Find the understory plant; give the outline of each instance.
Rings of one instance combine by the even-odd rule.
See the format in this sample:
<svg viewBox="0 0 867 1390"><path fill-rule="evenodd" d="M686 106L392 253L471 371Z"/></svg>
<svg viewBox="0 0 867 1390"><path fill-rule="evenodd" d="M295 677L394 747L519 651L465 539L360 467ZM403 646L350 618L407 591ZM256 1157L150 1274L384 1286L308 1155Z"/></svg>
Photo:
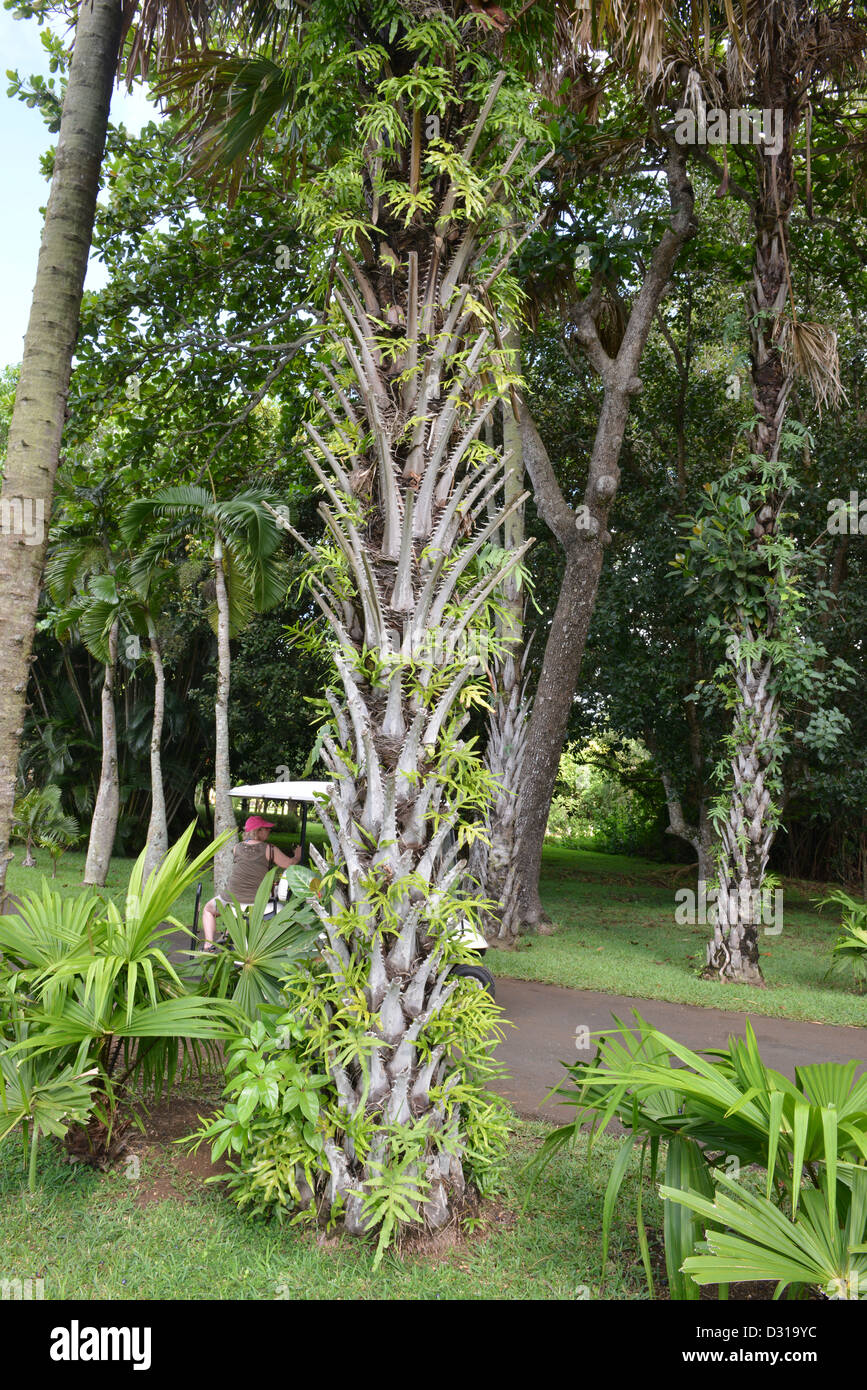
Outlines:
<svg viewBox="0 0 867 1390"><path fill-rule="evenodd" d="M13 825L13 833L25 841L25 855L21 867L35 867L34 846L48 850L52 860L52 877L56 877L57 861L64 852L78 843L81 838L80 827L75 817L64 812L61 803L61 788L50 783L46 788L32 788L15 802Z"/></svg>
<svg viewBox="0 0 867 1390"><path fill-rule="evenodd" d="M194 829L192 824L168 853L161 867L143 882L144 850L131 874L123 910L90 890L64 899L45 882L40 890L23 895L16 913L0 917L0 1041L3 1079L0 1085L0 1140L20 1126L33 1182L35 1174L34 1144L39 1132L67 1137L70 1125L81 1126L94 1119L95 1162L109 1146L118 1103L130 1099L132 1089L158 1097L172 1087L180 1070L200 1065L206 1055L216 1060L215 1044L234 1036L241 1014L231 999L205 996L194 968L172 964L166 953L167 938L183 924L172 913L178 898L205 871L218 841L189 862L186 855Z"/></svg>
<svg viewBox="0 0 867 1390"><path fill-rule="evenodd" d="M592 1125L589 1148L612 1119L628 1131L608 1181L603 1210L603 1265L605 1260L616 1201L635 1149L641 1154L636 1210L641 1250L649 1287L653 1289L649 1247L642 1215L642 1180L646 1171L655 1182L663 1154L662 1193L666 1200L664 1231L667 1278L673 1298L695 1300L700 1293L691 1271L700 1269L703 1282L728 1283L721 1263L696 1265L691 1259L702 1249L722 1249L717 1234L726 1230L732 1179L745 1211L766 1211L766 1231L786 1232L787 1241L828 1215L823 1230L829 1249L839 1246L838 1215L849 1232L849 1192L853 1173L867 1173L867 1076L856 1077L858 1062L809 1064L796 1068L795 1082L764 1064L749 1020L744 1039L731 1039L728 1047L700 1055L648 1025L636 1011L633 1029L621 1023L600 1038L594 1060L567 1066L568 1077L554 1093L575 1111L575 1121L549 1134L534 1164L543 1167L560 1147L574 1140L588 1118ZM834 1268L825 1279L787 1279L797 1295L806 1283L822 1288L841 1272ZM780 1281L779 1264L770 1259L749 1278ZM748 1168L762 1171L762 1190L748 1198ZM811 1191L825 1197L812 1197L797 1227L804 1196ZM719 1180L726 1190L722 1195L713 1186Z"/></svg>
<svg viewBox="0 0 867 1390"><path fill-rule="evenodd" d="M270 871L263 880L252 904L243 909L235 897L220 905L219 925L226 938L218 940L216 951L202 956L202 967L205 972L203 990L213 997L230 998L248 1020L256 1020L265 1006L279 1004L283 998L281 984L291 964L314 953L321 928L310 904L311 886L314 875L310 870L296 866L285 872L291 888L285 904L274 915L266 916L277 870Z"/></svg>
<svg viewBox="0 0 867 1390"><path fill-rule="evenodd" d="M508 1106L486 1090L486 1082L503 1071L491 1055L502 1034L497 1005L472 981L459 977L420 1048L431 1099L439 1110L449 1104L451 1123L446 1131L430 1122L429 1112L387 1120L381 1103L351 1110L343 1079L359 1056L371 1058L376 1044L371 1013L358 970L355 986L336 987L328 966L320 959L297 963L285 981L285 1006L261 1005L260 1018L250 1021L227 1048L225 1105L195 1134L193 1147L210 1143L212 1162L225 1153L232 1176L226 1182L239 1208L255 1216L270 1216L293 1223L316 1220L321 1214L331 1226L342 1215L344 1203L329 1172L340 1169L340 1155L348 1150L370 1166L373 1181L348 1194L360 1202L365 1229L377 1236L376 1265L402 1226L421 1223L433 1175L449 1173L453 1164L461 1161L463 1178L484 1195L494 1189L508 1134ZM430 1083L443 1056L451 1065L447 1084L435 1087ZM371 1067L362 1066L370 1096ZM435 1155L435 1174L431 1174L430 1152Z"/></svg>
<svg viewBox="0 0 867 1390"><path fill-rule="evenodd" d="M840 888L829 894L817 904L820 908L829 904L837 905L843 910L840 931L831 952L832 960L826 977L847 975L858 992L863 992L867 978L867 902L856 900Z"/></svg>

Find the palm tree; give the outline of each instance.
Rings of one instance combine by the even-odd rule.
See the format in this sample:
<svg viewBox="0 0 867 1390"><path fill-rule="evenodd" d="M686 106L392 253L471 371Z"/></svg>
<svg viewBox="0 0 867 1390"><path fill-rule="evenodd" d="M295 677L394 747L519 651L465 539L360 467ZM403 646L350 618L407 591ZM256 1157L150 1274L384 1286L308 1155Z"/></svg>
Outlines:
<svg viewBox="0 0 867 1390"><path fill-rule="evenodd" d="M33 845L48 849L52 856L53 870L52 877L56 876L57 859L63 851L79 841L80 835L78 823L75 818L62 812L60 787L51 784L42 789L33 788L15 802L13 828L15 833L25 840L25 856L21 867L36 867L36 861L33 852Z"/></svg>
<svg viewBox="0 0 867 1390"><path fill-rule="evenodd" d="M166 703L166 681L161 642L157 622L158 616L164 609L173 573L162 566L156 566L134 557L128 571L129 593L126 606L132 626L146 635L154 677L154 697L150 744L151 809L146 838L144 869L145 881L162 863L168 850L168 828L162 760L162 741Z"/></svg>
<svg viewBox="0 0 867 1390"><path fill-rule="evenodd" d="M446 1222L474 1169L462 1150L467 1110L493 1105L477 1073L462 1075L447 1020L459 1005L450 932L467 903L463 838L491 790L471 742L461 738L472 702L485 698L474 641L489 634L491 597L529 546L523 541L505 565L482 566L479 559L525 500L519 489L504 507L502 458L481 439L510 378L509 355L501 336L502 303L515 289L504 275L515 240L513 211L529 221L529 195L541 131L515 78L500 100L507 74L489 60L484 81L467 82L459 64L456 29L439 14L389 40L389 70L405 91L385 101L378 86L383 73L362 71L360 107L343 105L366 133L347 142L352 204L323 176L304 212L335 250L329 282L331 343L323 361L318 419L309 424L307 458L323 490L324 537L319 549L294 536L310 556L309 581L327 627L337 677L321 747L333 788L321 813L341 879L329 901L317 905L328 940L315 1012L328 1017L349 989L364 1003L352 1045L322 1055L321 1065L335 1080L345 1120L327 1136L319 1177L329 1206L343 1210L350 1232L368 1228L370 1203L387 1180L408 1184L413 1205L433 1228ZM295 79L264 59L229 65L215 57L216 99L208 88L197 149L216 158L221 136L227 164L239 165L257 138L267 140L275 104ZM448 88L445 94L412 91L414 65L429 62ZM443 147L425 133L424 104L439 110ZM338 57L350 69L346 49L370 17L362 6ZM184 80L203 81L205 64L197 64ZM398 1162L398 1141L415 1158Z"/></svg>
<svg viewBox="0 0 867 1390"><path fill-rule="evenodd" d="M2 500L10 515L21 514L28 526L0 530L0 589L4 602L4 621L0 629L0 667L5 675L0 692L0 895L5 882L20 733L23 721L29 667L74 347L78 330L81 297L89 254L112 91L124 40L137 17L138 24L128 57L127 76L146 69L152 51L167 57L187 49L205 10L199 0L143 0L139 7L116 0L80 0L73 56L64 98L52 179L41 243L37 274L14 408L9 428ZM43 528L34 545L34 526Z"/></svg>
<svg viewBox="0 0 867 1390"><path fill-rule="evenodd" d="M797 0L777 0L771 5L752 0L746 6L738 45L725 65L697 64L687 78L688 97L700 115L705 105L733 109L749 105L774 112L776 141L767 148L755 148L756 191L752 201L754 256L749 298L752 393L755 415L748 447L752 468L744 484L750 499L751 547L758 557L779 537L785 496L779 465L787 407L796 374L802 373L820 404L835 400L840 388L835 334L823 326L799 321L794 292L790 224L798 193L794 167L796 135L817 100L824 104L858 79L867 58L867 27L849 14L846 5L806 5ZM706 971L709 977L754 984L764 983L759 962L760 895L778 820L775 791L780 775L780 681L784 674L782 615L776 596L777 580L770 557L766 567L767 601L734 623L727 656L735 696L732 720L734 744L727 808L718 821L716 922L707 950ZM728 170L724 164L721 191L729 187ZM805 182L806 198L810 197L809 162Z"/></svg>
<svg viewBox="0 0 867 1390"><path fill-rule="evenodd" d="M109 571L100 573L93 570L93 560L87 549L68 542L66 547L56 552L49 564L48 581L53 598L64 605L55 619L55 633L62 642L75 629L87 648L103 665L104 675L101 696L101 757L99 782L92 816L83 883L96 886L105 886L113 849L120 807L115 691L122 606L119 577L112 559L108 559ZM82 580L89 569L85 582L74 589L75 582ZM101 549L99 553L105 563L106 558Z"/></svg>
<svg viewBox="0 0 867 1390"><path fill-rule="evenodd" d="M215 713L214 831L217 836L237 826L229 792L231 785L228 714L231 666L230 639L249 622L254 612L266 611L284 599L288 574L279 554L282 534L264 504L275 499L262 489L248 489L225 502L203 487L190 485L165 488L150 498L138 499L127 506L121 521L121 532L129 544L137 549L139 569L149 569L187 549L191 542L206 545L210 553L215 589L214 625L217 637L218 668ZM215 883L218 894L225 887L232 866L232 841L228 841L215 857Z"/></svg>

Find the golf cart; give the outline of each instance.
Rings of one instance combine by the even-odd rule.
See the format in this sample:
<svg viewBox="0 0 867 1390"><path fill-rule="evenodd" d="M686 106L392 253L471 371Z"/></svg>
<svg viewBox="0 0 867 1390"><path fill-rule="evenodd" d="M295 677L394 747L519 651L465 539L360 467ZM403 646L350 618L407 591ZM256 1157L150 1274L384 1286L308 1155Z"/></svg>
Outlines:
<svg viewBox="0 0 867 1390"><path fill-rule="evenodd" d="M242 803L242 813L246 816L249 810L249 804L251 800L274 803L298 803L300 816L301 850L300 864L306 868L310 862L307 844L307 824L309 808L317 799L326 797L330 783L322 781L281 781L272 783L235 787L229 792L233 799L240 798Z"/></svg>
<svg viewBox="0 0 867 1390"><path fill-rule="evenodd" d="M273 783L241 786L231 789L230 796L241 799L243 815L249 813L251 802L264 803L262 810L267 814L267 803L297 803L300 811L301 847L300 866L309 867L309 855L307 843L307 827L309 807L328 794L330 783L318 781L295 782L281 781ZM495 988L493 975L481 964L457 964L451 969L454 975L471 979L494 996ZM462 917L458 924L458 935L464 946L482 958L489 945L483 935L476 930ZM274 882L273 896L265 913L266 917L275 915L289 898L289 869ZM198 884L192 933L195 942L197 938L199 908L202 885Z"/></svg>

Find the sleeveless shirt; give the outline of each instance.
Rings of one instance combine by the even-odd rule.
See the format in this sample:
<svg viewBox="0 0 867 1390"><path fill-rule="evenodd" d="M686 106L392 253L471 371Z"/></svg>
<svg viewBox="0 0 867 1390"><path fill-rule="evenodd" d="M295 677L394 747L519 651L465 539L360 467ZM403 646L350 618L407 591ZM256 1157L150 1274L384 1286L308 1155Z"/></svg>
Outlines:
<svg viewBox="0 0 867 1390"><path fill-rule="evenodd" d="M273 847L266 842L256 841L242 841L235 846L233 866L226 891L226 897L234 896L241 904L252 903L267 872L273 865Z"/></svg>

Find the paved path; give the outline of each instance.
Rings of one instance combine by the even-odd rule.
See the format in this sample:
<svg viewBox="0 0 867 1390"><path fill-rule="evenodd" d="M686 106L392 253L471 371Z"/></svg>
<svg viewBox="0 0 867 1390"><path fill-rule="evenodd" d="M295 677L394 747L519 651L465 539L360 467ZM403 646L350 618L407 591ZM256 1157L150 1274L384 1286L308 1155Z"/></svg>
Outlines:
<svg viewBox="0 0 867 1390"><path fill-rule="evenodd" d="M611 1026L613 1012L626 1024L632 1023L632 1009L637 1008L645 1020L694 1050L726 1046L730 1034L744 1035L746 1014L572 989L542 983L497 977L496 998L515 1027L509 1027L497 1053L511 1075L495 1088L524 1116L568 1123L569 1111L544 1098L565 1074L560 1062L592 1057L592 1053L577 1053L575 1045L575 1028L583 1024L593 1032ZM867 1065L867 1028L827 1025L750 1015L764 1062L794 1079L794 1066L809 1062L859 1060Z"/></svg>

